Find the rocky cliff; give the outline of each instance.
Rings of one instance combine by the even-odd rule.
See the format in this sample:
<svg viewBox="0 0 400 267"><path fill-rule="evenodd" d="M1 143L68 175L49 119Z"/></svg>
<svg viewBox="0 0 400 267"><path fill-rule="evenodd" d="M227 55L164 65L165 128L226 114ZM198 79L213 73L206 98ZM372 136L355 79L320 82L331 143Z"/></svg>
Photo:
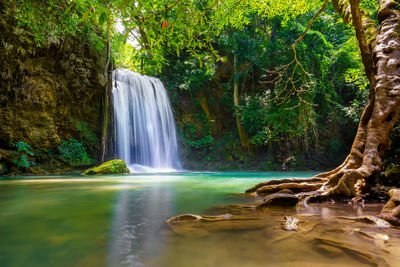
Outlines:
<svg viewBox="0 0 400 267"><path fill-rule="evenodd" d="M69 166L60 155L60 144L64 141L73 139L81 143L91 158L97 158L100 149L99 144L101 130L102 100L105 89L106 80L102 73L104 68L104 59L100 54L72 37L61 37L50 42L42 47L37 47L30 32L18 26L14 19L6 16L0 16L0 161L0 173L37 172L52 171ZM23 142L31 146L33 154L29 158L32 167L21 171L16 165L21 154L16 152L15 142Z"/></svg>

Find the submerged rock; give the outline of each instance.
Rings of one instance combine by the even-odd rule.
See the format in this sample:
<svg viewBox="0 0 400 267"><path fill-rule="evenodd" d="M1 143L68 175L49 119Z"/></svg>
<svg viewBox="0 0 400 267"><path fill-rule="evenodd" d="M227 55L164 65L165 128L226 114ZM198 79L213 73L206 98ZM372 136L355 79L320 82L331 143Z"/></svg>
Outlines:
<svg viewBox="0 0 400 267"><path fill-rule="evenodd" d="M261 217L249 216L238 216L229 214L225 214L214 216L203 216L192 214L184 214L171 218L166 221L167 226L176 234L185 236L190 237L202 237L213 234L212 233L232 231L246 231L250 230L261 229L265 227L266 223Z"/></svg>
<svg viewBox="0 0 400 267"><path fill-rule="evenodd" d="M379 228L388 228L391 226L386 221L374 216L364 216L356 219L356 221L358 221L366 223L374 224Z"/></svg>
<svg viewBox="0 0 400 267"><path fill-rule="evenodd" d="M349 217L343 216L339 216L338 218L349 220L353 220L359 222L370 224L374 224L375 225L379 228L389 228L390 226L390 224L386 221L377 217L368 215L370 216Z"/></svg>
<svg viewBox="0 0 400 267"><path fill-rule="evenodd" d="M299 227L299 219L295 218L296 217L286 216L288 217L284 217L284 221L281 223L282 229L286 230L287 231L296 231Z"/></svg>
<svg viewBox="0 0 400 267"><path fill-rule="evenodd" d="M369 239L375 240L379 240L384 241L384 242L389 240L389 236L387 234L375 233L371 233L363 230L359 228L356 228L352 230L353 232L358 234L362 237Z"/></svg>
<svg viewBox="0 0 400 267"><path fill-rule="evenodd" d="M282 207L294 207L299 201L299 197L296 196L296 195L284 193L276 193L268 196L260 203L255 208L260 209L273 206Z"/></svg>
<svg viewBox="0 0 400 267"><path fill-rule="evenodd" d="M115 160L111 160L104 163L96 167L88 169L81 174L86 175L92 175L111 174L119 174L130 173L129 167L128 169L126 165L126 164L123 160L117 159Z"/></svg>

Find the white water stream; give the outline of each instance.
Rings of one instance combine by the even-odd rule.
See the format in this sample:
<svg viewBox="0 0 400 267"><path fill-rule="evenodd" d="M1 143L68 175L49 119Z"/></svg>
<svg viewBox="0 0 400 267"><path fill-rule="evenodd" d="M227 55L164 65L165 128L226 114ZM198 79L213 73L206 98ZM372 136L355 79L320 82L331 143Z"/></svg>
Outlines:
<svg viewBox="0 0 400 267"><path fill-rule="evenodd" d="M181 168L178 155L178 149L175 123L167 93L163 85L159 79L142 75L126 69L118 69L113 72L113 84L112 97L114 109L114 125L116 141L116 157L124 160L132 172L146 172L150 171L160 172L177 170Z"/></svg>

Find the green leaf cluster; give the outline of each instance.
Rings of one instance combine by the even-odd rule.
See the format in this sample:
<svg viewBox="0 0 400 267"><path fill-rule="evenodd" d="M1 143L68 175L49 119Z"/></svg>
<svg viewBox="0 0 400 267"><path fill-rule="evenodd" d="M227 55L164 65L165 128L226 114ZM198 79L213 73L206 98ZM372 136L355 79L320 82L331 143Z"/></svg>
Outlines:
<svg viewBox="0 0 400 267"><path fill-rule="evenodd" d="M47 47L53 44L58 45L68 36L76 38L101 52L104 45L104 38L102 32L101 26L99 26L100 18L96 19L93 14L92 10L96 10L94 4L101 1L89 1L77 0L73 1L55 0L20 0L16 1L11 1L8 11L18 21L18 26L26 28L30 31L37 46L42 47Z"/></svg>
<svg viewBox="0 0 400 267"><path fill-rule="evenodd" d="M32 147L30 145L23 141L12 142L12 146L16 148L17 155L17 159L13 160L13 162L17 167L20 170L25 171L37 164L33 161L29 161L29 157L35 155L32 151Z"/></svg>
<svg viewBox="0 0 400 267"><path fill-rule="evenodd" d="M93 164L94 160L88 156L85 146L80 142L74 139L69 139L69 140L62 142L58 149L61 154L61 158L68 164L71 166L87 166Z"/></svg>

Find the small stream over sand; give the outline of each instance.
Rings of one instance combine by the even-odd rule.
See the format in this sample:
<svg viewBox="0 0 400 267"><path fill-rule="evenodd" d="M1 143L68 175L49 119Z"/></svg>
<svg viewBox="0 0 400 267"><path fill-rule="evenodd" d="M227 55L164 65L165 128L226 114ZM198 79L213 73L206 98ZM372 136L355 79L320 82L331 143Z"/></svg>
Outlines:
<svg viewBox="0 0 400 267"><path fill-rule="evenodd" d="M272 172L268 173L246 172L226 172L222 173L181 173L83 177L78 175L35 177L16 177L0 180L0 261L2 266L207 266L396 266L400 259L400 228L380 228L374 225L349 219L345 217L377 215L383 206L376 203L357 208L346 204L311 205L306 209L298 211L292 209L269 209L262 212L246 213L249 219L240 221L230 220L212 222L186 223L170 228L164 221L174 216L185 213L205 215L229 214L233 216L243 216L241 209L235 209L236 204L251 204L256 200L240 195L246 189L264 180L289 177L311 177L315 173L299 172ZM295 231L284 231L280 225L286 215L299 219L299 229Z"/></svg>

